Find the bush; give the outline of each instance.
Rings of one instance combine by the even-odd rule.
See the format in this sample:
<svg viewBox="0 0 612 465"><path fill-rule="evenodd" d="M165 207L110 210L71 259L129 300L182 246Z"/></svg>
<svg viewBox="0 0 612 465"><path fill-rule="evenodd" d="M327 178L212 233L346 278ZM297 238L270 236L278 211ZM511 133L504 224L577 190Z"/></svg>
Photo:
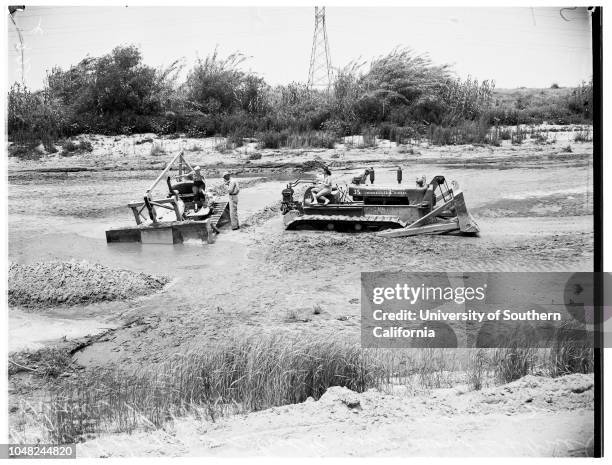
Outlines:
<svg viewBox="0 0 612 465"><path fill-rule="evenodd" d="M93 151L93 145L88 141L84 140L80 140L75 141L68 139L62 145L62 155L66 156L78 153L89 152Z"/></svg>
<svg viewBox="0 0 612 465"><path fill-rule="evenodd" d="M43 155L38 149L37 151L38 146L34 144L24 145L20 145L16 144L9 147L8 152L9 157L13 157L17 158L21 160L39 160Z"/></svg>
<svg viewBox="0 0 612 465"><path fill-rule="evenodd" d="M278 149L282 146L286 145L287 140L288 136L286 132L268 131L263 133L258 136L259 141L258 146L261 149Z"/></svg>
<svg viewBox="0 0 612 465"><path fill-rule="evenodd" d="M79 148L79 143L71 140L66 140L62 145L62 147L63 151L68 152L76 152Z"/></svg>
<svg viewBox="0 0 612 465"><path fill-rule="evenodd" d="M579 130L574 136L574 141L577 142L592 142L593 138L591 132L588 130Z"/></svg>
<svg viewBox="0 0 612 465"><path fill-rule="evenodd" d="M38 93L14 84L9 91L8 132L10 140L22 145L42 144L49 149L57 139L88 133L112 135L151 132L161 135L184 133L189 137L225 136L229 139L226 149L242 146L242 139L257 137L262 147L277 149L283 147L333 147L337 137L362 134L365 146L373 146L375 136L402 144L427 134L435 144L488 143L499 146L500 140L522 141L520 134L513 139L505 132L489 135L482 129L502 125L536 124L546 121L561 124L590 122L592 118L592 81L573 88L497 91L493 82L454 78L449 65L436 65L427 57L402 47L376 58L368 65L353 62L335 74L331 92L318 91L298 82L271 87L260 77L241 68L246 57L237 52L223 58L215 51L197 62L188 72L185 82L178 83L180 64L175 62L164 68L156 69L143 64L140 51L135 45L120 46L99 57L88 57L67 69L53 68L49 74L47 87Z"/></svg>
<svg viewBox="0 0 612 465"><path fill-rule="evenodd" d="M66 118L65 109L58 100L53 98L48 91L31 92L28 88L15 83L9 90L7 106L7 125L9 140L21 145L35 146L41 143L46 147L51 147L61 134Z"/></svg>

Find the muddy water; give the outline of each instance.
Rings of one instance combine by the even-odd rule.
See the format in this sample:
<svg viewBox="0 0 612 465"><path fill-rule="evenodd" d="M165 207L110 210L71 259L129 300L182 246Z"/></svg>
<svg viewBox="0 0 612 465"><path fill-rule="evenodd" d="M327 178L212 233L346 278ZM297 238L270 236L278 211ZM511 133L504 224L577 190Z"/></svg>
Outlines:
<svg viewBox="0 0 612 465"><path fill-rule="evenodd" d="M83 260L100 263L111 267L191 279L194 275L228 266L228 257L241 255L237 250L244 246L245 238L240 233L224 232L213 247L197 241L175 246L145 245L137 243L107 244L104 236L107 228L133 224L133 216L126 203L139 198L156 176L157 172L122 173L115 177L105 172L42 176L38 175L29 180L21 178L9 186L9 260L21 263L56 260ZM117 315L119 303L103 303L75 311L70 309L34 314L15 310L10 313L10 350L34 349L49 341L63 337L74 338L95 334L119 325ZM278 200L285 182L273 180L260 183L242 190L239 214L245 219ZM222 179L207 179L210 186L221 184ZM166 193L160 188L157 192L162 198ZM253 178L241 178L243 183Z"/></svg>
<svg viewBox="0 0 612 465"><path fill-rule="evenodd" d="M107 265L152 273L161 273L198 262L204 254L213 258L218 247L210 247L205 244L189 244L174 247L134 244L106 244L104 232L107 228L133 224L132 212L126 207L128 202L140 198L157 172L123 172L116 176L105 172L97 172L39 175L31 180L20 178L18 182L11 182L9 190L9 260L24 263L55 259L86 259ZM429 179L438 174L444 174L448 180L456 180L464 191L468 207L473 211L490 204L513 200L526 200L546 196L564 198L592 193L592 180L589 167L552 167L545 169L506 169L502 171L461 168L447 168L429 165L403 166L403 185L413 186L416 175L424 174ZM260 183L242 190L239 207L240 217L245 218L280 200L280 193L287 181L269 178ZM375 184L397 185L395 168L376 167ZM362 170L334 171L334 180L340 184L348 181ZM481 226L487 229L489 218L477 218ZM532 221L533 229L544 227L545 221ZM221 179L208 179L209 185L221 184ZM227 234L221 234L218 242L226 242ZM160 197L166 193L160 188Z"/></svg>
<svg viewBox="0 0 612 465"><path fill-rule="evenodd" d="M203 243L171 247L135 244L106 244L105 229L133 224L133 216L126 203L140 198L151 183L154 172L144 172L119 176L108 176L105 172L95 173L72 173L24 182L22 178L18 184L11 184L9 191L9 260L24 263L57 259L85 259L102 263L106 265L156 273L167 272L169 263L190 263L200 254L190 246L208 249ZM280 199L280 193L286 182L265 181L242 191L240 202L240 217L247 217ZM210 186L221 184L222 179L207 179ZM158 189L156 193L161 197L165 196L164 189ZM249 181L254 178L242 178L241 181Z"/></svg>

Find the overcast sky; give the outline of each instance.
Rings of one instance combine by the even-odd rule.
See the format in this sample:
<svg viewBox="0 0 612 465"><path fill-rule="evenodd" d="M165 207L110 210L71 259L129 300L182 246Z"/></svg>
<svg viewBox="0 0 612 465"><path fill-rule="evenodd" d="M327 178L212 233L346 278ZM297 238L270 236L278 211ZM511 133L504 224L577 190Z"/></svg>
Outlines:
<svg viewBox="0 0 612 465"><path fill-rule="evenodd" d="M101 56L121 44L139 45L145 63L154 66L166 65L182 57L189 68L198 56L204 57L217 47L222 56L238 50L250 57L242 66L262 76L271 84L307 80L314 21L314 8L248 7L46 7L29 7L13 16L23 35L25 50L25 82L31 88L41 88L47 71L55 65L66 68L87 56ZM370 60L399 46L409 47L420 53L428 53L435 63L451 63L458 76L464 78L469 74L479 80L495 79L497 87L549 87L553 82L563 86L573 86L591 77L591 35L588 14L585 8L565 9L560 13L559 8L368 8L327 7L326 16L332 66L340 67L355 59ZM8 62L9 82L21 80L19 38L15 27L8 18Z"/></svg>

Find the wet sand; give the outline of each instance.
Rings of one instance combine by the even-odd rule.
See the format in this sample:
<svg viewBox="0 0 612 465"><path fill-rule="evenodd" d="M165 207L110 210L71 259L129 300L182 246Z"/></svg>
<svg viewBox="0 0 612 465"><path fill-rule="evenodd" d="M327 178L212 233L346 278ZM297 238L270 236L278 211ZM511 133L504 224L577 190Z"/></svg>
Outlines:
<svg viewBox="0 0 612 465"><path fill-rule="evenodd" d="M169 276L173 283L156 295L115 302L100 302L76 308L56 307L34 317L17 307L9 310L9 347L13 350L50 346L62 339L97 333L102 328L117 328L75 354L75 362L85 367L116 366L126 369L154 366L173 354L213 346L230 335L321 334L359 339L360 272L382 270L435 271L590 271L593 265L592 166L589 159L593 144L576 144L571 158L562 153L560 142L555 145L493 148L468 147L422 148L419 158L382 150L345 153L333 159L334 152L302 154L267 154L259 166L248 168L236 164L241 155L229 155L230 161L248 171L240 197L239 211L242 221L248 218L251 225L238 231L223 230L214 244L190 243L173 246L130 244L106 244L104 232L107 228L130 224L134 219L125 204L140 197L158 172L136 168L145 162L130 160L133 170L113 171L89 164L97 171L49 173L27 171L58 165L52 160L37 165L12 163L9 181L9 260L22 264L59 260L85 260L112 268ZM401 163L405 183L412 183L416 175L441 175L458 182L465 194L466 203L482 230L480 237L429 236L385 239L370 233L347 233L312 231L284 231L281 215L273 213L287 179L315 174L295 168L317 155L337 165L333 169L336 183L346 182L365 166L376 166L376 184L395 183L395 167ZM211 173L216 173L213 162L222 155L200 154L203 167L208 160ZM45 207L30 212L30 204L41 199ZM464 162L442 166L439 157ZM124 326L125 322L137 319L139 324ZM488 157L500 163L481 162ZM221 182L211 174L211 184ZM502 436L517 430L510 427ZM265 167L272 159L275 167ZM73 162L88 163L87 158Z"/></svg>
<svg viewBox="0 0 612 465"><path fill-rule="evenodd" d="M121 341L118 359L127 364L162 360L167 350L213 343L229 331L249 333L253 331L345 331L357 335L359 306L349 302L359 296L359 272L376 270L469 271L586 271L592 268L592 189L588 163L577 166L545 158L538 169L524 167L519 161L513 169L491 169L447 167L422 163L403 164L404 183L410 183L416 175L425 174L429 180L438 173L458 182L465 193L467 205L482 230L480 237L428 236L386 240L370 233L354 234L312 231L284 231L280 215L265 209L278 204L282 188L295 172L268 172L267 176L244 178L239 208L241 218L253 220L254 225L238 232L222 231L215 244L190 243L173 246L130 244L105 244L105 229L134 222L126 203L139 197L155 175L155 171L51 173L30 179L24 172L13 174L9 191L9 257L12 262L25 263L75 259L138 272L166 275L178 282L164 293L141 301L100 305L93 317L112 325L136 314L156 320L146 338L132 337L128 328L113 338ZM395 184L395 167L382 158L376 168L376 184ZM113 348L100 343L78 355L84 363L105 363L104 353ZM44 199L45 208L32 215L24 201L35 187ZM360 169L334 169L335 182L348 182ZM307 323L286 322L287 312L308 313ZM311 315L314 304L326 309L321 315ZM207 180L211 186L221 183L217 177ZM313 177L313 172L304 172L301 177ZM161 330L165 337L155 336Z"/></svg>

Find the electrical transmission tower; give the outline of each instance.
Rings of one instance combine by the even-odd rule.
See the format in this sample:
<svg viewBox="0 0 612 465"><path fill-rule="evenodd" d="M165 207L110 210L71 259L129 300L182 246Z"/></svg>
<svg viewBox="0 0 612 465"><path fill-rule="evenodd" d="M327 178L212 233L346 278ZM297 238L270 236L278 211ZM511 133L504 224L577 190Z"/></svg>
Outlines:
<svg viewBox="0 0 612 465"><path fill-rule="evenodd" d="M310 63L308 81L308 88L328 89L332 81L332 74L331 61L329 51L329 46L326 28L325 17L325 7L315 7L315 23Z"/></svg>

